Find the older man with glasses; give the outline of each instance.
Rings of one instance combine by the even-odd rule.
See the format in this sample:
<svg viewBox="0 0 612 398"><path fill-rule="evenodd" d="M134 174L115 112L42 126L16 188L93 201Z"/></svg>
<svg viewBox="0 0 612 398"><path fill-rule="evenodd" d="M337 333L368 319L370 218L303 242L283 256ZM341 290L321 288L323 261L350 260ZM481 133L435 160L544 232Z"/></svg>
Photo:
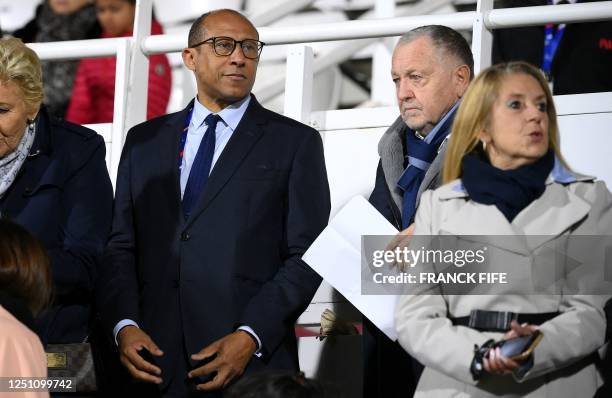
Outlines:
<svg viewBox="0 0 612 398"><path fill-rule="evenodd" d="M183 111L142 123L128 133L119 168L112 235L107 247L97 295L106 329L113 332L119 348L120 360L134 378L145 383L135 383L131 389L143 396L191 396L204 390L203 396L220 396L224 388L242 374L271 369L298 371L298 359L294 323L311 300L321 280L300 258L328 221L330 202L321 138L316 130L263 108L251 93L263 45L253 24L235 10L216 10L203 15L193 23L183 55L184 64L196 74L197 96Z"/></svg>

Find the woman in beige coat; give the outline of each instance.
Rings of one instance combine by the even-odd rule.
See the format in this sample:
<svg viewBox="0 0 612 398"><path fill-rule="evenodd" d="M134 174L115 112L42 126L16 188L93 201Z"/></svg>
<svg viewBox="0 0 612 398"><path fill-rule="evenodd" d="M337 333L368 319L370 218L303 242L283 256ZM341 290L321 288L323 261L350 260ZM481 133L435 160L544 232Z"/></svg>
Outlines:
<svg viewBox="0 0 612 398"><path fill-rule="evenodd" d="M444 169L445 185L422 196L416 217L415 235L451 235L488 246L488 272L532 270L521 275L533 276L551 251L543 249L579 235L612 235L612 196L601 181L571 172L560 155L555 108L548 84L539 70L525 63L508 63L488 68L474 81L464 97L455 120ZM598 282L603 282L603 254L594 249L585 254L583 249L571 254L589 265L570 273L566 264L561 278L544 288L528 277L509 279L506 284L496 284L494 294L450 295L446 286L440 284L415 287L400 299L395 313L400 345L426 366L417 389L416 397L490 397L506 396L555 397L591 397L602 382L594 364L596 352L604 343L605 323L603 307L609 287L595 286ZM537 329L543 333L543 338L530 357L523 361L512 361L493 349L482 362L482 370L476 378L470 370L475 346L480 347L489 339L499 340L532 333ZM594 236L589 242L602 240Z"/></svg>

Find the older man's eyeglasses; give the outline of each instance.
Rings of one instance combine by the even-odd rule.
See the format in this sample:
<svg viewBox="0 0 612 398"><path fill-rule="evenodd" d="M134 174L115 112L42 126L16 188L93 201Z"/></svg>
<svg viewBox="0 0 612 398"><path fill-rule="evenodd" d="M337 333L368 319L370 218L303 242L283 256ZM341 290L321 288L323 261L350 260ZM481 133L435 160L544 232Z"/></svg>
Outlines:
<svg viewBox="0 0 612 398"><path fill-rule="evenodd" d="M234 51L237 44L239 44L245 57L251 59L257 59L259 56L265 43L254 39L247 39L239 41L229 37L213 37L190 46L191 48L195 48L201 45L209 43L212 44L215 54L222 56L230 56Z"/></svg>

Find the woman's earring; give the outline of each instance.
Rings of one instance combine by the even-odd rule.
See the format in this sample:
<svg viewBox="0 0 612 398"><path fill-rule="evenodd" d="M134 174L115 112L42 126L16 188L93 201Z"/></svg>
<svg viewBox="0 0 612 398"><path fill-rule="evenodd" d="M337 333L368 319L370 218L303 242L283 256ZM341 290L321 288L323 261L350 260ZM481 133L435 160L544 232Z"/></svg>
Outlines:
<svg viewBox="0 0 612 398"><path fill-rule="evenodd" d="M28 119L30 118L26 119L27 124L30 129L33 129L35 125L34 120L35 119Z"/></svg>
<svg viewBox="0 0 612 398"><path fill-rule="evenodd" d="M482 143L483 151L486 152L486 145L487 147L486 141L482 140L481 143Z"/></svg>

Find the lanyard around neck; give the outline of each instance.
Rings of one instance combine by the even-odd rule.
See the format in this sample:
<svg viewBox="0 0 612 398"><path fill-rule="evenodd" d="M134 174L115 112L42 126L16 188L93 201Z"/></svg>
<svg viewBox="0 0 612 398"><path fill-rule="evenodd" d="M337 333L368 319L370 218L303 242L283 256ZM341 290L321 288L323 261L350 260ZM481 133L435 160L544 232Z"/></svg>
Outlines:
<svg viewBox="0 0 612 398"><path fill-rule="evenodd" d="M189 127L193 114L193 105L188 111L185 121L181 134L178 164L179 169L181 168L184 155L184 151Z"/></svg>
<svg viewBox="0 0 612 398"><path fill-rule="evenodd" d="M544 49L543 54L542 69L546 74L550 81L551 79L552 81L551 74L552 63L565 30L565 24L560 25L555 29L554 24L546 24L545 28Z"/></svg>

